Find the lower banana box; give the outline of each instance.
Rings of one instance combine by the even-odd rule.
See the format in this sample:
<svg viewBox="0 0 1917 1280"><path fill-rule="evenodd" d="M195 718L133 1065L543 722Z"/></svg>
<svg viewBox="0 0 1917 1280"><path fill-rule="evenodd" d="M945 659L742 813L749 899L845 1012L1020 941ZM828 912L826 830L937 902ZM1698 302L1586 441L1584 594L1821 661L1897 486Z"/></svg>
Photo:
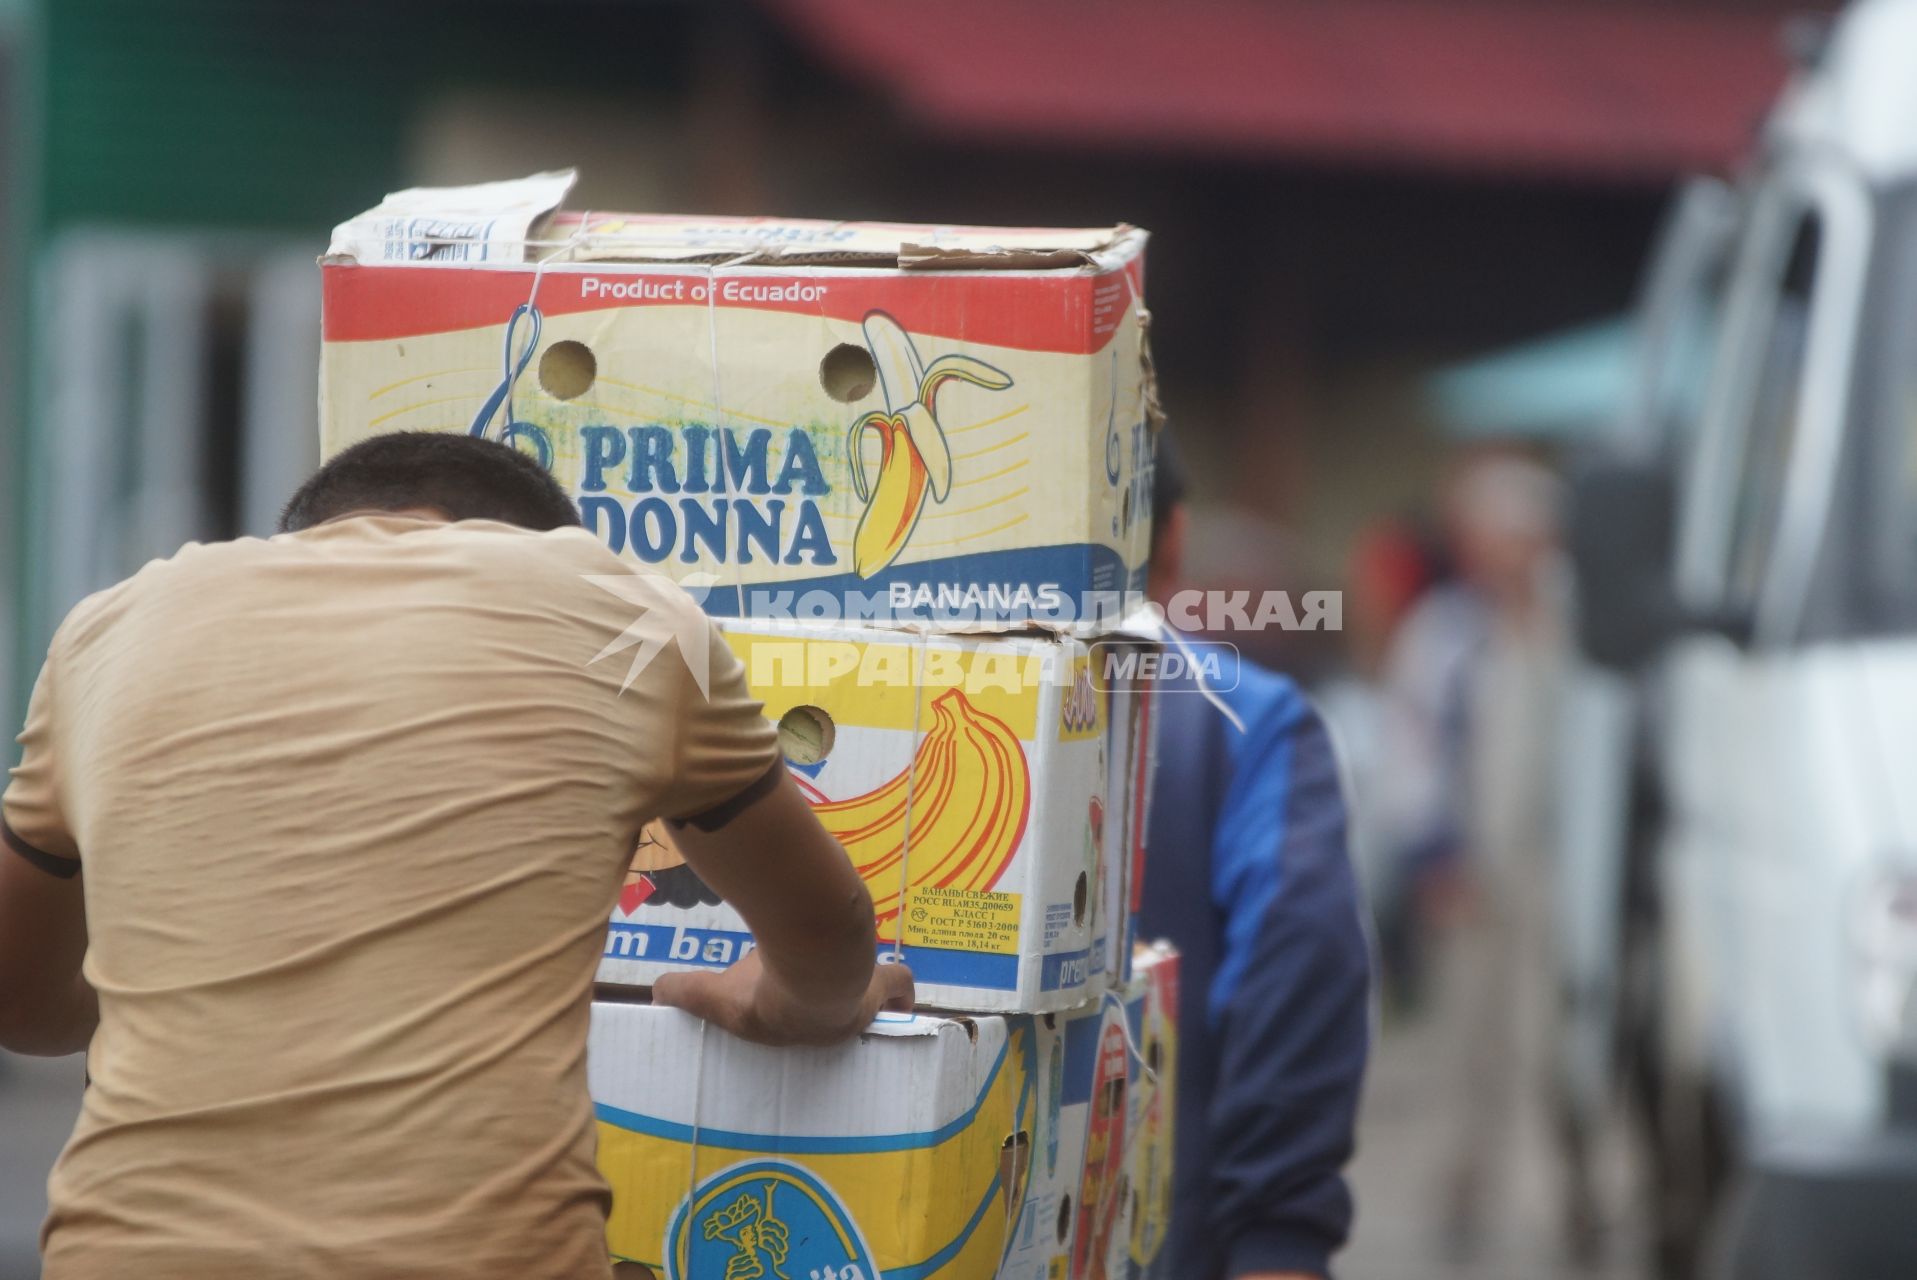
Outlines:
<svg viewBox="0 0 1917 1280"><path fill-rule="evenodd" d="M1131 985L1144 987L1134 1032L1147 1069L1133 1077L1126 1163L1131 1194L1129 1242L1121 1274L1132 1280L1172 1280L1174 1261L1167 1248L1174 1197L1173 1170L1175 1098L1177 1076L1179 984L1180 965L1177 952L1163 942L1140 948Z"/></svg>
<svg viewBox="0 0 1917 1280"><path fill-rule="evenodd" d="M824 824L846 848L873 895L883 950L897 952L913 968L921 1004L979 1012L1047 1012L1080 1005L1116 979L1129 955L1134 849L1149 751L1143 689L1095 679L1092 648L1066 636L934 637L786 620L726 619L718 623L780 735L790 769ZM753 945L742 920L684 865L663 828L649 828L611 921L598 976L603 984L644 986L672 970L725 967Z"/></svg>
<svg viewBox="0 0 1917 1280"><path fill-rule="evenodd" d="M854 1043L831 1048L774 1050L740 1041L677 1010L609 1001L594 1004L589 1070L598 1126L598 1164L614 1190L607 1242L614 1258L640 1264L662 1280L1100 1280L1157 1275L1170 1205L1171 1083L1175 1059L1176 955L1157 949L1140 959L1132 984L1065 1014L967 1018L887 1014Z"/></svg>

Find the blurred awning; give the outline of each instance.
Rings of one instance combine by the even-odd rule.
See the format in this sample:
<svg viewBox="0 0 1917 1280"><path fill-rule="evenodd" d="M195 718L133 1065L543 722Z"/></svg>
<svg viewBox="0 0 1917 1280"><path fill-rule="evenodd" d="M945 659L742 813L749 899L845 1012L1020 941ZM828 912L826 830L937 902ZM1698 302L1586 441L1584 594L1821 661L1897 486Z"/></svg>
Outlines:
<svg viewBox="0 0 1917 1280"><path fill-rule="evenodd" d="M1505 438L1570 439L1600 435L1616 428L1634 366L1636 329L1629 317L1619 317L1533 340L1439 370L1426 381L1425 396L1433 414L1448 434L1463 439Z"/></svg>
<svg viewBox="0 0 1917 1280"><path fill-rule="evenodd" d="M906 119L940 135L1259 156L1311 156L1379 163L1646 179L1729 164L1743 151L1786 74L1777 7L1575 0L971 0L960 6L911 0L764 0L822 60L886 92Z"/></svg>

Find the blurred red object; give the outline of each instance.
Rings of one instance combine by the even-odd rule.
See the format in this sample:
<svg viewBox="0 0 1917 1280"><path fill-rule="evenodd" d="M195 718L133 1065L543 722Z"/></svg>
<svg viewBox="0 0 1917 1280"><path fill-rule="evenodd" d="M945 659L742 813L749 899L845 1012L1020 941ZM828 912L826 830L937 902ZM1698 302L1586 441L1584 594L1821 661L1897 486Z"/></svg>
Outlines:
<svg viewBox="0 0 1917 1280"><path fill-rule="evenodd" d="M1415 531L1392 519L1369 524L1355 540L1350 557L1353 587L1377 603L1382 623L1393 630L1424 592L1436 583L1442 571L1430 549Z"/></svg>
<svg viewBox="0 0 1917 1280"><path fill-rule="evenodd" d="M1388 164L1647 179L1728 166L1744 152L1789 67L1779 31L1787 5L1625 4L1594 0L1268 0L977 0L951 7L887 0L765 0L822 59L894 96L908 120L947 135L1238 154L1317 156Z"/></svg>

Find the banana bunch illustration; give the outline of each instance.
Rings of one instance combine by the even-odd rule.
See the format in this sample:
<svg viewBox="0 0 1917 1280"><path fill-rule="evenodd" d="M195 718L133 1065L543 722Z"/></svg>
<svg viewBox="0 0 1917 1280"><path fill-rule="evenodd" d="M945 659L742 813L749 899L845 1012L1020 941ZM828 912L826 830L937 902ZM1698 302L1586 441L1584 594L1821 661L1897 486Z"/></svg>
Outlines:
<svg viewBox="0 0 1917 1280"><path fill-rule="evenodd" d="M847 447L855 493L866 505L853 538L853 571L866 578L892 564L914 529L928 498L943 503L952 485L952 459L949 445L937 418L936 395L942 384L955 379L997 391L1011 387L1011 377L976 357L949 353L926 366L908 333L891 315L875 310L865 317L862 327L886 407L863 415L851 428ZM868 475L861 444L866 431L878 432L882 451L876 477Z"/></svg>
<svg viewBox="0 0 1917 1280"><path fill-rule="evenodd" d="M975 708L958 689L949 689L932 701L932 724L907 767L869 792L839 800L828 799L802 777L797 779L821 822L842 844L872 895L880 930L902 910L901 862L910 884L983 890L994 886L1021 842L1030 812L1030 775L1021 742L1008 724ZM647 827L619 902L627 915L643 904L682 906L719 900L686 864L661 823ZM909 854L907 848L907 794L910 798Z"/></svg>
<svg viewBox="0 0 1917 1280"><path fill-rule="evenodd" d="M958 689L949 689L932 702L934 722L907 769L868 793L839 801L819 800L813 807L822 824L841 842L871 893L881 934L902 909L901 863L910 885L986 890L996 883L1021 841L1030 811L1030 778L1021 743L1009 725L975 708ZM908 791L910 795L910 849L906 848Z"/></svg>

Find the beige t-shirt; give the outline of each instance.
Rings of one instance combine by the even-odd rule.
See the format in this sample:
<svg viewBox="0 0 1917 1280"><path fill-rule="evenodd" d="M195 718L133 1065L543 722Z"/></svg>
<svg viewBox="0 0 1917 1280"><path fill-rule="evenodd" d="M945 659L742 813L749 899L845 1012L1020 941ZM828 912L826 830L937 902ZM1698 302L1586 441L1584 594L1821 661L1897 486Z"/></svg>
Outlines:
<svg viewBox="0 0 1917 1280"><path fill-rule="evenodd" d="M777 760L775 736L730 650L683 591L653 575L638 605L586 579L633 571L580 529L538 535L499 524L364 515L273 539L190 546L77 607L56 636L29 709L22 760L3 799L6 824L42 858L80 860L90 938L85 968L101 1008L82 1116L52 1175L44 1243L47 1280L118 1278L605 1277L608 1189L597 1172L584 1062L591 985L608 917L643 823L707 812L762 778ZM680 641L709 648L709 698L698 690ZM630 627L635 644L594 660ZM622 690L638 653L661 646Z"/></svg>

